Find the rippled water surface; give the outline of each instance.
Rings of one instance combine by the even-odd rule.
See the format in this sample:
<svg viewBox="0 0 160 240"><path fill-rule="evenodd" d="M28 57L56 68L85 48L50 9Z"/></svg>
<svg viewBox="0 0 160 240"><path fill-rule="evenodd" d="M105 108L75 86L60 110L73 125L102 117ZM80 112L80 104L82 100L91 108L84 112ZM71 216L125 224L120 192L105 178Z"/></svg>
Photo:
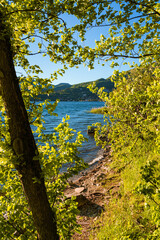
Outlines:
<svg viewBox="0 0 160 240"><path fill-rule="evenodd" d="M103 122L103 115L99 114L94 114L89 112L92 108L96 108L104 106L104 102L60 102L57 107L55 111L58 115L58 117L53 116L49 116L46 112L45 115L45 119L46 123L45 125L47 134L53 132L53 128L57 126L62 120L62 118L66 116L66 114L70 116L70 120L69 121L70 127L76 130L77 131L81 131L82 134L87 138L88 138L88 142L85 142L80 150L80 156L83 157L86 162L89 162L96 158L99 154L100 148L96 146L96 144L94 140L94 137L87 134L87 127L97 122Z"/></svg>

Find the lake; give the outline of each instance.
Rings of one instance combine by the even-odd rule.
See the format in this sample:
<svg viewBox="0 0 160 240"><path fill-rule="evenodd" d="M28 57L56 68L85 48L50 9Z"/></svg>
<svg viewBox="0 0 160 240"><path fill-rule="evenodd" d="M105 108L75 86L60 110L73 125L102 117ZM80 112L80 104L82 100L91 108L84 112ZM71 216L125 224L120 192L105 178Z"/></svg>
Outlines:
<svg viewBox="0 0 160 240"><path fill-rule="evenodd" d="M82 147L80 150L80 156L88 163L100 156L100 154L102 154L100 147L96 146L96 144L93 135L88 135L87 132L87 127L92 125L94 123L99 122L103 123L103 115L99 114L95 114L88 112L93 108L98 108L104 106L104 102L59 102L57 107L56 108L55 113L57 113L59 117L48 115L46 111L44 114L46 133L50 133L53 132L53 128L57 126L62 120L62 118L66 116L66 114L70 116L70 120L69 121L70 127L74 129L78 132L79 132L80 130L84 137L88 138L88 142L83 143Z"/></svg>

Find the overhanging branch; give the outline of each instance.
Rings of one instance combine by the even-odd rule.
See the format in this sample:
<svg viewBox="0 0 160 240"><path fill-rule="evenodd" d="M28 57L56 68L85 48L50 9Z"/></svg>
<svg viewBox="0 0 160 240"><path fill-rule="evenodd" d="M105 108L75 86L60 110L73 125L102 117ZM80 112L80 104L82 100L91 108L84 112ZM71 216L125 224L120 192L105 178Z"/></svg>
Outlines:
<svg viewBox="0 0 160 240"><path fill-rule="evenodd" d="M147 8L148 9L152 10L154 13L160 16L160 13L153 8L153 5L147 4L145 4L141 2L137 2L133 0L126 0L129 2L133 4L140 5Z"/></svg>
<svg viewBox="0 0 160 240"><path fill-rule="evenodd" d="M136 16L128 19L126 20L129 21L143 17L145 18L146 17L153 15L155 15L155 13L151 13L149 14ZM100 25L96 25L92 26L93 28L96 27L108 27L113 26L118 24L115 22L113 23ZM124 21L118 22L121 23L125 23L126 21L125 19Z"/></svg>
<svg viewBox="0 0 160 240"><path fill-rule="evenodd" d="M98 54L100 55L96 54L95 53L96 56L103 57L103 58L105 57L109 57L111 58L107 60L112 60L114 58L118 58L116 57L121 58L125 58L140 59L146 57L152 56L156 56L160 54L158 53L154 54L147 54L135 56L133 55L118 54L111 54L113 55L109 54Z"/></svg>

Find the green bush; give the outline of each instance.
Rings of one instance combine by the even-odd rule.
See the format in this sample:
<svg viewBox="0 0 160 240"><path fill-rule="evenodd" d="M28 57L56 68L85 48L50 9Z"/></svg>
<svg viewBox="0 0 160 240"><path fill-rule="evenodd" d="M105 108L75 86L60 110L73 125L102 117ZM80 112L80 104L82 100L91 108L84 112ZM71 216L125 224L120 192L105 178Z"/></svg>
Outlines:
<svg viewBox="0 0 160 240"><path fill-rule="evenodd" d="M108 212L100 230L97 239L159 239L160 225L160 196L159 192L160 186L160 151L159 144L160 135L159 131L160 113L159 101L160 97L160 88L159 69L156 63L155 66L144 66L132 70L131 74L126 77L123 73L114 78L116 89L107 97L103 92L103 98L107 107L107 114L105 114L107 124L106 127L109 131L108 137L110 141L112 151L113 167L117 168L121 176L122 181L121 192L122 198L118 200L115 205L114 199L107 208ZM102 131L104 135L104 126ZM132 196L127 199L126 196Z"/></svg>

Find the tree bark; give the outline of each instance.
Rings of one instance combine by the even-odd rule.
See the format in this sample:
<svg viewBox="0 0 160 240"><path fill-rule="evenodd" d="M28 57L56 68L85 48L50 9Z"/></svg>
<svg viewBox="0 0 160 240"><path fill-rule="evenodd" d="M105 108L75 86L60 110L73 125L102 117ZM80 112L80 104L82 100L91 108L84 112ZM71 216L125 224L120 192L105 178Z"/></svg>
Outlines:
<svg viewBox="0 0 160 240"><path fill-rule="evenodd" d="M58 240L59 238L57 233L56 218L49 204L48 200L42 172L39 160L33 160L33 157L38 154L37 149L35 142L34 137L31 130L27 114L19 86L14 66L11 47L10 41L10 37L7 32L5 25L2 21L2 15L0 12L0 85L2 93L2 97L4 101L9 123L9 128L11 139L12 147L14 152L17 156L17 161L14 165L18 172L30 209L32 212L34 223L38 233L38 240Z"/></svg>

